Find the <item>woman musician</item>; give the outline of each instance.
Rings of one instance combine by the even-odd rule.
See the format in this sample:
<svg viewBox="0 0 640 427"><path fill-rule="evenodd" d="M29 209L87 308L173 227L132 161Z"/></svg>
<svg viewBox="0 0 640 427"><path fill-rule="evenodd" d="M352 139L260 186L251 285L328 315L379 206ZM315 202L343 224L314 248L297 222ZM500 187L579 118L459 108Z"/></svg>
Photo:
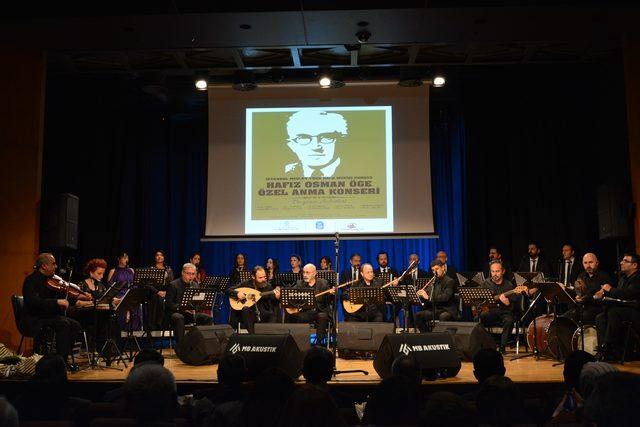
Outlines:
<svg viewBox="0 0 640 427"><path fill-rule="evenodd" d="M120 303L120 299L115 297L109 302L105 304L96 304L102 295L106 292L107 288L102 282L107 265L105 259L95 258L88 261L85 267L84 272L87 278L77 284L82 291L91 294L94 300L90 301L84 301L78 300L75 305L75 316L82 326L88 335L88 343L90 351L100 351L109 337L116 339L120 331L112 309Z"/></svg>

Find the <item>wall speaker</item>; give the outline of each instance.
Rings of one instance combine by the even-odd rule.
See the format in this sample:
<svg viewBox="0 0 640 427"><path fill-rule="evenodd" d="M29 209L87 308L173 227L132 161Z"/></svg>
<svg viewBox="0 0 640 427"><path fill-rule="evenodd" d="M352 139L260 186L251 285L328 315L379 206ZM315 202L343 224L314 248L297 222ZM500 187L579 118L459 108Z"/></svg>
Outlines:
<svg viewBox="0 0 640 427"><path fill-rule="evenodd" d="M67 193L54 196L44 201L41 211L41 221L42 247L48 249L77 249L78 241L79 200L79 197Z"/></svg>

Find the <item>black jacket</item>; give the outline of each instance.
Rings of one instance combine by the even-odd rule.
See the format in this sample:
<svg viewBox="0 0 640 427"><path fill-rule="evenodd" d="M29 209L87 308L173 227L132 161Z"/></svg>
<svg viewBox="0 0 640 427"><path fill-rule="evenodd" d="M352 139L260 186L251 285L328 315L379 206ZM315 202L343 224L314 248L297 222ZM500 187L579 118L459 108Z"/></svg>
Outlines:
<svg viewBox="0 0 640 427"><path fill-rule="evenodd" d="M430 297L430 300L424 300L424 309L429 310L432 303L435 303L437 309L444 309L456 318L458 313L455 298L456 284L451 278L446 275L435 281L434 285L429 286L426 290Z"/></svg>

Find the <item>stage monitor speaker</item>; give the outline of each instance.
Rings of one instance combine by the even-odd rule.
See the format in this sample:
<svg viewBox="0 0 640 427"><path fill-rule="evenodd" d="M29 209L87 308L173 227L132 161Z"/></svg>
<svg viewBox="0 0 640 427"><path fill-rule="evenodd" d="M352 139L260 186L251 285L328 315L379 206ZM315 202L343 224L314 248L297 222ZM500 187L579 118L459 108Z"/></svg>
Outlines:
<svg viewBox="0 0 640 427"><path fill-rule="evenodd" d="M79 197L66 193L57 195L46 200L43 204L41 212L41 217L42 247L49 249L77 249L78 239Z"/></svg>
<svg viewBox="0 0 640 427"><path fill-rule="evenodd" d="M270 367L278 367L287 373L292 379L296 379L301 375L304 355L298 347L293 337L289 334L276 335L268 334L235 334L229 340L226 350L225 355L232 354L239 354L243 356L247 366L249 379L253 379L261 372Z"/></svg>
<svg viewBox="0 0 640 427"><path fill-rule="evenodd" d="M601 240L605 239L626 238L632 236L632 203L621 188L610 186L599 186L597 190L599 237Z"/></svg>
<svg viewBox="0 0 640 427"><path fill-rule="evenodd" d="M217 363L224 352L230 336L234 333L233 328L229 325L212 325L210 326L196 326L187 332L176 348L176 353L179 359L183 362L190 365L200 365Z"/></svg>
<svg viewBox="0 0 640 427"><path fill-rule="evenodd" d="M496 344L490 333L483 328L481 324L473 322L455 322L439 321L432 332L443 332L450 333L453 337L454 342L456 346L456 351L459 358L464 361L472 361L474 356L480 349L485 348L496 349Z"/></svg>
<svg viewBox="0 0 640 427"><path fill-rule="evenodd" d="M343 322L338 324L337 345L338 351L342 354L349 351L377 351L380 346L385 335L394 333L395 324L387 322Z"/></svg>
<svg viewBox="0 0 640 427"><path fill-rule="evenodd" d="M311 346L310 338L311 332L311 326L307 323L255 323L255 334L274 335L290 334L301 352L305 352L309 350Z"/></svg>
<svg viewBox="0 0 640 427"><path fill-rule="evenodd" d="M428 379L455 377L461 368L461 362L457 355L453 338L450 333L421 333L419 334L390 334L385 336L374 360L374 368L381 378L386 378L392 375L392 364L395 358L403 354L413 356L421 366L422 377Z"/></svg>

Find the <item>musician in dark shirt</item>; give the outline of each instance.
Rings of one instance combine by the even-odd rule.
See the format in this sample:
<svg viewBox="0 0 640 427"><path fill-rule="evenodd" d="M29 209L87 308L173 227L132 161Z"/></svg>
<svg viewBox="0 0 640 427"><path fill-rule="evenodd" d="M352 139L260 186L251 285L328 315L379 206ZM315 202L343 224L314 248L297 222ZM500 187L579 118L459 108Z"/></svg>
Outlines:
<svg viewBox="0 0 640 427"><path fill-rule="evenodd" d="M363 308L352 314L345 312L345 321L366 321L381 322L384 320L385 304L366 304ZM383 285L382 280L374 276L373 268L371 264L366 263L361 266L361 275L359 280L355 283L346 287L342 294L342 300L349 300L350 294L349 288L353 289L354 288L381 287Z"/></svg>
<svg viewBox="0 0 640 427"><path fill-rule="evenodd" d="M295 314L288 314L285 319L287 322L296 323L310 323L315 322L316 326L316 345L320 345L326 336L329 321L331 314L331 305L334 299L335 289L330 287L327 281L317 277L316 267L312 264L307 264L302 268L303 279L296 282L293 289L313 289L315 294L328 290L330 291L316 299L316 306L312 309L304 309Z"/></svg>
<svg viewBox="0 0 640 427"><path fill-rule="evenodd" d="M381 274L388 273L391 279L399 277L398 271L389 265L389 260L388 253L384 251L380 251L377 256L377 260L379 267L374 270L374 274L377 278Z"/></svg>
<svg viewBox="0 0 640 427"><path fill-rule="evenodd" d="M228 293L230 297L241 301L245 301L247 296L244 292L236 290L240 288L251 288L267 294L261 296L257 303L250 307L243 307L241 311L232 310L230 316L230 323L233 327L240 321L250 334L255 333L255 323L272 323L277 321L278 301L280 297L280 291L277 287L273 289L267 278L266 270L261 266L255 266L252 270L250 279L229 288Z"/></svg>
<svg viewBox="0 0 640 427"><path fill-rule="evenodd" d="M51 253L42 253L37 258L34 272L27 276L23 284L23 289L25 324L34 334L38 334L42 327L49 326L55 330L56 350L65 360L70 370L78 370L76 365L66 358L72 354L72 348L76 338L81 330L81 326L77 321L66 316L66 311L69 307L69 301L56 291L48 288L45 283L54 276L57 266L55 258Z"/></svg>
<svg viewBox="0 0 640 427"><path fill-rule="evenodd" d="M185 263L182 268L181 277L171 282L167 288L165 305L166 309L166 314L173 329L177 344L181 341L184 336L184 329L185 321L192 323L194 322L198 325L208 325L212 324L212 318L204 313L196 313L192 310L181 310L180 305L185 289L197 287L194 281L197 271L196 266L190 263Z"/></svg>
<svg viewBox="0 0 640 427"><path fill-rule="evenodd" d="M230 283L233 285L237 284L241 282L240 272L247 271L247 261L246 256L242 253L237 253L235 257L234 265L229 275L230 277Z"/></svg>
<svg viewBox="0 0 640 427"><path fill-rule="evenodd" d="M117 298L113 298L106 307L95 305L102 295L106 292L107 288L102 282L106 270L107 264L104 259L96 258L88 261L83 272L89 277L78 283L81 290L92 295L93 301L78 301L76 302L73 316L79 321L82 327L87 333L89 346L91 351L101 351L108 337L115 339L117 338L119 331L117 323L112 315L111 304L117 306L121 300Z"/></svg>
<svg viewBox="0 0 640 427"><path fill-rule="evenodd" d="M424 310L416 313L415 318L416 327L422 332L428 332L427 323L434 318L433 303L435 303L435 318L441 321L449 321L457 319L457 309L454 296L456 285L452 278L446 275L444 265L441 261L436 259L430 265L435 278L433 284L429 285L426 289L420 289L417 293L423 303Z"/></svg>
<svg viewBox="0 0 640 427"><path fill-rule="evenodd" d="M601 290L604 285L613 283L609 275L605 272L599 269L599 262L597 256L592 253L588 253L583 256L582 262L584 270L579 274L574 283L573 287L561 283L560 286L565 288L570 295L574 296L580 307L574 307L567 311L563 316L578 322L581 313L583 323L594 324L597 315L603 312L603 308L599 301L594 300L594 295Z"/></svg>
<svg viewBox="0 0 640 427"><path fill-rule="evenodd" d="M406 285L415 284L415 281L419 278L428 278L428 272L418 267L409 272L400 283L402 285ZM412 253L409 257L409 265L415 262L419 265L420 257L416 253Z"/></svg>
<svg viewBox="0 0 640 427"><path fill-rule="evenodd" d="M607 356L617 359L617 353L621 351L624 344L625 329L621 322L630 322L635 330L640 329L640 310L637 304L633 307L620 305L606 305L605 311L596 317L596 326L598 334L598 342L603 345L603 349ZM616 289L608 284L603 285L601 290L593 296L597 299L603 299L607 302L605 297L632 302L640 303L640 274L638 270L640 266L640 256L635 253L625 253L620 263L621 276Z"/></svg>
<svg viewBox="0 0 640 427"><path fill-rule="evenodd" d="M504 293L514 289L513 284L504 278L505 271L502 265L499 261L492 261L490 264L490 273L491 277L483 282L482 286L490 290L494 296L500 295L497 308L492 308L488 311L480 313L480 322L485 328L496 325L500 325L503 329L499 348L501 353L505 353L505 348L514 323L514 307L517 303L518 295L514 294L507 297Z"/></svg>

